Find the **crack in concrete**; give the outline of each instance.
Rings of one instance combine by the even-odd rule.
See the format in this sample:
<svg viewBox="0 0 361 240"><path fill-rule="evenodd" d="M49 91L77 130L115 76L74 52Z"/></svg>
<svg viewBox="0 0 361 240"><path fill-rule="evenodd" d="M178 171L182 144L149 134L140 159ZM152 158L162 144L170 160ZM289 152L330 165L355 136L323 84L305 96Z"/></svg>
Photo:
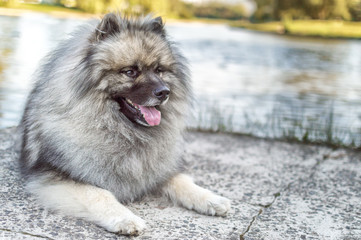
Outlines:
<svg viewBox="0 0 361 240"><path fill-rule="evenodd" d="M257 215L252 217L252 219L249 225L248 225L246 230L241 234L240 235L240 240L245 240L244 235L249 232L249 231L256 219L258 217L262 214L263 210L261 209L260 209Z"/></svg>
<svg viewBox="0 0 361 240"><path fill-rule="evenodd" d="M16 233L28 236L36 237L45 239L54 240L55 240L55 239L48 237L40 235L34 234L27 232L19 231L15 231L10 229L0 228L0 231L10 232L12 233Z"/></svg>
<svg viewBox="0 0 361 240"><path fill-rule="evenodd" d="M272 205L281 194L281 192L276 192L278 193L273 194L274 198L270 203L266 204L258 204L254 205L257 206L262 207L259 210L257 215L253 216L251 221L244 232L240 234L240 240L245 240L245 238L244 237L246 233L248 233L256 219L263 213L264 209L266 209L272 206Z"/></svg>
<svg viewBox="0 0 361 240"><path fill-rule="evenodd" d="M292 184L301 180L301 178L300 178L296 180L295 180L290 183L282 190L278 192L273 194L274 198L271 203L265 204L252 204L250 205L262 207L258 210L258 214L252 217L252 219L244 232L240 234L240 240L245 240L245 234L247 234L250 230L253 224L256 220L263 212L266 209L272 206L272 205L276 200L277 198L281 196L281 193L285 192L289 190L290 190ZM308 177L308 178L312 178L317 171L318 166L319 166L328 159L330 159L332 153L336 151L334 150L322 155L322 158L316 162L314 166L311 167L311 173Z"/></svg>

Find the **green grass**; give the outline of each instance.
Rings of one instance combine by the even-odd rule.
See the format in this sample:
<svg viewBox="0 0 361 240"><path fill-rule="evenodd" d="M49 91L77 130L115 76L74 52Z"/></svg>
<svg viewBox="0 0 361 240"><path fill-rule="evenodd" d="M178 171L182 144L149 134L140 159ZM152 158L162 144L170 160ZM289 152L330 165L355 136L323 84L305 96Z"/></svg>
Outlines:
<svg viewBox="0 0 361 240"><path fill-rule="evenodd" d="M361 22L350 22L338 20L290 20L282 22L253 23L245 21L240 21L229 24L234 27L239 27L258 31L278 33L279 34L286 34L302 36L312 36L330 38L354 38L358 39L361 38Z"/></svg>
<svg viewBox="0 0 361 240"><path fill-rule="evenodd" d="M245 28L247 29L266 32L271 32L280 33L284 31L284 28L281 22L276 22L258 23L253 23L246 21L235 21L230 23L230 26L235 27Z"/></svg>
<svg viewBox="0 0 361 240"><path fill-rule="evenodd" d="M361 38L361 22L352 22L331 20L327 21L315 20L309 21L311 20L300 20L296 21L290 21L285 23L285 29L288 33L298 35L315 36L337 38Z"/></svg>

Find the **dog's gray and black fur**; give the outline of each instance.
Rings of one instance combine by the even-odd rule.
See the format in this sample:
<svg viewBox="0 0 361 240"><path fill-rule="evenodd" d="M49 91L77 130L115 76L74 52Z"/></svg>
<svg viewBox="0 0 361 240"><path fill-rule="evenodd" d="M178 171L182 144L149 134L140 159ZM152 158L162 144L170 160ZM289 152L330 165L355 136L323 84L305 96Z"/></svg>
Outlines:
<svg viewBox="0 0 361 240"><path fill-rule="evenodd" d="M189 72L184 59L173 44L169 41L161 18L146 17L135 19L122 18L119 14L106 14L100 22L94 21L84 25L47 57L35 75L35 85L29 96L20 127L22 134L22 143L20 163L23 174L26 178L28 189L48 208L95 222L109 231L135 235L141 233L145 228L144 221L132 213L121 204L138 199L153 191L160 191L179 204L205 214L216 215L225 215L229 208L229 201L194 184L189 177L181 173L183 169L182 153L184 120L188 112L191 95Z"/></svg>

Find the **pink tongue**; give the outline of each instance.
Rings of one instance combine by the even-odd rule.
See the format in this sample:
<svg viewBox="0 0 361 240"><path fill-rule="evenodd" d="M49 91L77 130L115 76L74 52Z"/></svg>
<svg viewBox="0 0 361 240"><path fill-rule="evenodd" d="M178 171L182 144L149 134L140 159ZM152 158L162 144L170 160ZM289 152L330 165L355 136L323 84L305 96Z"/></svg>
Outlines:
<svg viewBox="0 0 361 240"><path fill-rule="evenodd" d="M141 111L144 116L145 119L150 126L152 126L159 125L161 120L161 112L156 109L154 108L156 107L148 107L139 105L139 107Z"/></svg>

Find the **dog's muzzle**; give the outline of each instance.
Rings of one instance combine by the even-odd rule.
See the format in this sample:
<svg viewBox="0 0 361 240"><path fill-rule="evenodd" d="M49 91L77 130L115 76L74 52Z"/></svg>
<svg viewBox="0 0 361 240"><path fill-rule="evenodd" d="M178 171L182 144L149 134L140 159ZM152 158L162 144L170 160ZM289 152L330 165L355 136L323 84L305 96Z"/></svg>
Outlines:
<svg viewBox="0 0 361 240"><path fill-rule="evenodd" d="M159 125L161 120L161 116L160 105L164 105L168 101L170 92L169 88L162 88L154 91L153 93L155 97L150 98L149 100L142 104L138 104L128 98L122 97L118 97L113 99L118 103L120 107L119 111L127 117L131 121L140 125L150 127Z"/></svg>

